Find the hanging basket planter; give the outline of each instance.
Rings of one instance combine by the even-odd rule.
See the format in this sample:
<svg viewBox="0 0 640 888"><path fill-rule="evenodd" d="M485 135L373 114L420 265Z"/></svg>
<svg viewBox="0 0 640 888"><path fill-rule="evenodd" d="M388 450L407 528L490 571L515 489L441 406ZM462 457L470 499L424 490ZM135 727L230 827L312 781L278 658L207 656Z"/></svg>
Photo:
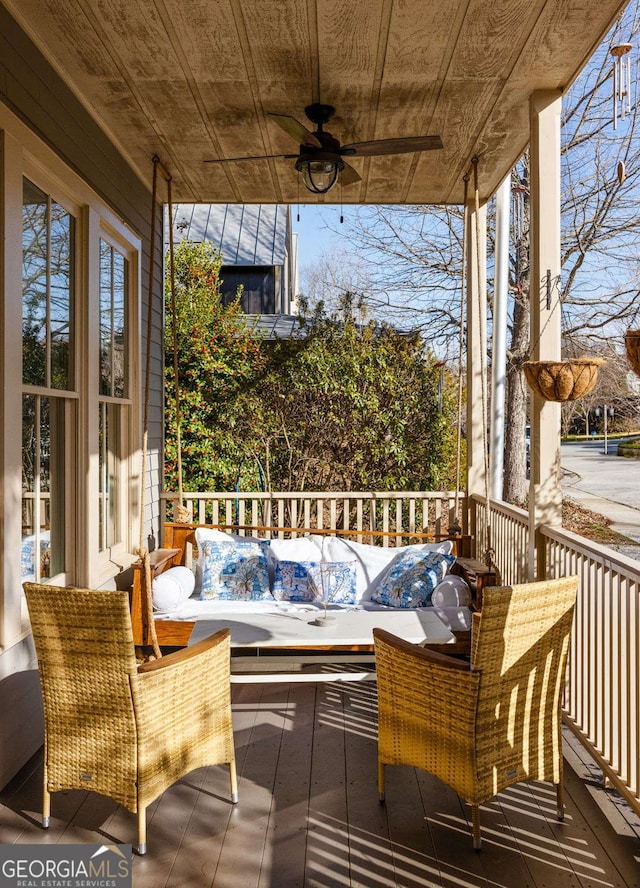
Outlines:
<svg viewBox="0 0 640 888"><path fill-rule="evenodd" d="M599 366L604 363L603 359L586 357L563 361L530 361L523 364L524 373L530 388L544 400L558 402L573 401L582 397L592 390L596 383Z"/></svg>
<svg viewBox="0 0 640 888"><path fill-rule="evenodd" d="M630 330L625 334L625 343L626 355L629 363L636 374L640 376L640 329Z"/></svg>

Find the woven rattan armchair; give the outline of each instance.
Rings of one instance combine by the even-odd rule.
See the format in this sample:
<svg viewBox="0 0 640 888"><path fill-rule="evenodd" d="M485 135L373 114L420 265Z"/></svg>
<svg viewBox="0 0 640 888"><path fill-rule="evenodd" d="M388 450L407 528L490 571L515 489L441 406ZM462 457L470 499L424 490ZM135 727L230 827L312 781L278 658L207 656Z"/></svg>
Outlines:
<svg viewBox="0 0 640 888"><path fill-rule="evenodd" d="M146 807L177 780L192 770L206 765L229 764L232 802L238 801L230 699L230 635L226 629L188 648L141 665L136 662L127 592L63 588L28 583L24 584L39 666L45 717L43 828L50 824L50 793L66 789L87 789L106 795L138 815L138 854L146 851Z"/></svg>
<svg viewBox="0 0 640 888"><path fill-rule="evenodd" d="M380 799L384 802L386 765L408 765L423 769L449 785L471 806L474 849L481 848L479 806L509 785L526 780L550 781L556 786L558 819L563 819L561 725L561 704L577 581L576 577L485 590L481 614L474 614L470 663L404 641L380 629L374 630L379 711L378 780Z"/></svg>

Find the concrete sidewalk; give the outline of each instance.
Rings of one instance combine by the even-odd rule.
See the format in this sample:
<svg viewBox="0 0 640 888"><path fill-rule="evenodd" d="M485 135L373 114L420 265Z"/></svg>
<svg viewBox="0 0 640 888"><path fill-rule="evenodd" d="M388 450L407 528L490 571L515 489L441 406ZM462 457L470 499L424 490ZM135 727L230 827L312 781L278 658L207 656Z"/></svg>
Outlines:
<svg viewBox="0 0 640 888"><path fill-rule="evenodd" d="M611 520L612 529L640 544L640 461L617 456L617 447L612 447L605 455L602 441L563 443L561 450L563 476L561 484L563 496Z"/></svg>

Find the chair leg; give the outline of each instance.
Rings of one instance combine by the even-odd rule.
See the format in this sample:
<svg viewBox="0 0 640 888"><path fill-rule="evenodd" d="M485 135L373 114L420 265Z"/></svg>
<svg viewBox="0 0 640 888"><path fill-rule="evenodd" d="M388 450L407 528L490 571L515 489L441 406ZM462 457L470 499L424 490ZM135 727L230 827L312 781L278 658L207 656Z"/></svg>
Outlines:
<svg viewBox="0 0 640 888"><path fill-rule="evenodd" d="M556 784L557 813L557 821L564 821L565 809L563 793L563 785L561 781L560 783Z"/></svg>
<svg viewBox="0 0 640 888"><path fill-rule="evenodd" d="M42 825L43 829L48 829L50 825L50 810L51 796L47 789L45 784L43 791L43 796L42 819Z"/></svg>
<svg viewBox="0 0 640 888"><path fill-rule="evenodd" d="M381 804L385 802L385 768L384 764L380 761L378 761L378 784L379 800Z"/></svg>
<svg viewBox="0 0 640 888"><path fill-rule="evenodd" d="M479 851L481 847L480 818L479 805L471 805L472 824L473 842L473 846L474 850Z"/></svg>
<svg viewBox="0 0 640 888"><path fill-rule="evenodd" d="M137 846L136 851L138 855L142 856L146 854L147 846L146 825L146 806L144 807L140 807L138 811L137 822Z"/></svg>
<svg viewBox="0 0 640 888"><path fill-rule="evenodd" d="M235 757L229 762L230 776L231 796L231 800L232 804L238 804L238 788L236 764Z"/></svg>

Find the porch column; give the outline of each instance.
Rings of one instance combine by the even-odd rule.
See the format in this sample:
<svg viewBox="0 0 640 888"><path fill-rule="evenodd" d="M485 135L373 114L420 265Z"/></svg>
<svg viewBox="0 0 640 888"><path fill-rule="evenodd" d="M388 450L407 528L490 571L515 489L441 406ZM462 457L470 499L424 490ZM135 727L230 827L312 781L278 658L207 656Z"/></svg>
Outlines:
<svg viewBox="0 0 640 888"><path fill-rule="evenodd" d="M466 376L467 390L466 405L467 483L468 495L486 496L486 449L487 421L483 403L483 395L487 390L486 323L487 311L486 276L486 250L487 228L486 204L481 204L477 213L473 196L468 204L466 241L467 249L465 260L467 269L467 303ZM471 532L478 543L478 527L472 527ZM479 544L483 545L487 542L482 540Z"/></svg>
<svg viewBox="0 0 640 888"><path fill-rule="evenodd" d="M561 241L560 218L561 179L560 170L560 136L561 92L554 90L533 92L530 104L530 171L531 217L530 260L531 360L559 360L561 356L561 307L559 302L560 254ZM542 545L538 545L540 525L561 525L560 451L561 411L559 403L545 401L532 393L530 409L531 433L529 508L529 552L528 567L530 579L545 577L545 567Z"/></svg>

